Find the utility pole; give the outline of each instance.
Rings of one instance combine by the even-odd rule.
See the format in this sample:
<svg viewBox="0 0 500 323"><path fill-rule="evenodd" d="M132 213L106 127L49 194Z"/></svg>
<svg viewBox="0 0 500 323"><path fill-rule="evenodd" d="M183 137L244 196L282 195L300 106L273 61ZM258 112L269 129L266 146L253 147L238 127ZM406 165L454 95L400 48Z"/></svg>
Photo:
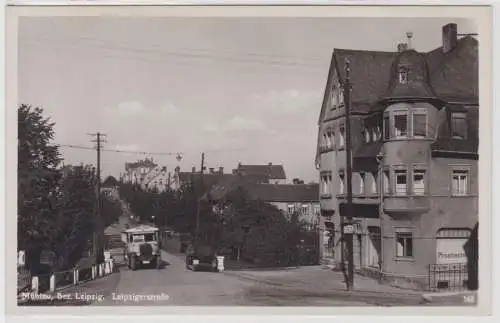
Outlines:
<svg viewBox="0 0 500 323"><path fill-rule="evenodd" d="M353 238L354 232L353 228L352 199L352 154L351 131L351 102L350 63L346 57L345 62L345 72L346 74L344 88L344 97L346 121L346 169L347 191L346 220L342 229L344 231L344 236L346 240L348 255L348 268L346 285L348 290L352 290L354 283Z"/></svg>
<svg viewBox="0 0 500 323"><path fill-rule="evenodd" d="M201 200L202 196L197 196L197 203L196 220L196 224L195 239L199 239L200 220L200 216ZM203 191L203 184L204 186L203 178L204 170L205 156L204 151L201 156L201 162L200 175L199 188L198 193L202 193Z"/></svg>
<svg viewBox="0 0 500 323"><path fill-rule="evenodd" d="M102 248L103 230L101 218L101 193L100 195L101 187L101 178L100 174L101 156L101 152L102 144L105 140L106 135L99 132L90 135L97 138L91 141L96 143L97 158L96 179L96 208L94 220L95 226L93 236L93 254L96 264L104 261L104 251Z"/></svg>

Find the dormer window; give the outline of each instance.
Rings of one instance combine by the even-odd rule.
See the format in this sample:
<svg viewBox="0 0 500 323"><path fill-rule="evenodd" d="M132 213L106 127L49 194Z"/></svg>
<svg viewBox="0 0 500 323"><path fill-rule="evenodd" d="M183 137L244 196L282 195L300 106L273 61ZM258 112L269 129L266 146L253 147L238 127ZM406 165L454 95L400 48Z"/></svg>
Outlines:
<svg viewBox="0 0 500 323"><path fill-rule="evenodd" d="M407 84L408 82L408 68L405 66L400 66L399 69L399 83L402 84Z"/></svg>

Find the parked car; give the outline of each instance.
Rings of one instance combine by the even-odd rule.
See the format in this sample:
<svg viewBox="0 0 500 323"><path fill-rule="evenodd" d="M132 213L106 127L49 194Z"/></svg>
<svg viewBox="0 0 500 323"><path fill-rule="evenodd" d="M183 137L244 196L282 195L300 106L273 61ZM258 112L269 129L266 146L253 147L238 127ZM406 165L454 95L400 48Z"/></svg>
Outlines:
<svg viewBox="0 0 500 323"><path fill-rule="evenodd" d="M194 271L198 271L200 270L218 272L217 259L215 249L210 246L204 245L196 245L192 243L187 247L186 256L186 268Z"/></svg>

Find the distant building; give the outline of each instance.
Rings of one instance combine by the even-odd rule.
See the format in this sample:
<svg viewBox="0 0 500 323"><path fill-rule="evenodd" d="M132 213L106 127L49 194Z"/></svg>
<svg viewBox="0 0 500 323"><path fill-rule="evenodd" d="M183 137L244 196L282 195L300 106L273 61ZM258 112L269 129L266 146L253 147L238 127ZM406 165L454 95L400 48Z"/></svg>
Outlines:
<svg viewBox="0 0 500 323"><path fill-rule="evenodd" d="M182 172L179 166L177 166L174 171L170 185L172 190L176 191L182 188L183 186L191 184L196 185L200 185L203 181L203 188L204 192L208 191L211 187L220 181L224 178L230 177L233 175L224 173L224 168L220 167L216 170L210 167L207 173L205 169L203 176L193 166L191 172Z"/></svg>
<svg viewBox="0 0 500 323"><path fill-rule="evenodd" d="M140 185L148 173L157 167L158 165L154 163L152 158L150 159L146 158L146 159L131 163L125 163L125 173L122 174L121 177L122 182L127 183L134 184L138 184Z"/></svg>
<svg viewBox="0 0 500 323"><path fill-rule="evenodd" d="M342 94L345 77L345 59L350 61L352 86L351 97L351 137L353 157L353 213L355 224L354 247L354 261L356 269L366 269L398 276L420 278L423 282L429 279L429 266L435 264L463 264L467 261L462 247L478 219L478 41L470 36L458 38L457 25L449 24L442 28L442 46L426 53L417 52L406 44L399 44L395 52L334 49L319 120L318 144L316 161L320 179L321 223L323 244L322 257L324 263L339 264L341 260L340 239L340 219L344 214L346 202L345 105ZM443 274L441 287L449 283Z"/></svg>
<svg viewBox="0 0 500 323"><path fill-rule="evenodd" d="M273 165L271 162L266 165L244 165L239 163L237 168L233 170L233 174L239 174L243 175L248 178L252 178L256 181L263 183L276 184L286 184L287 180L283 165Z"/></svg>
<svg viewBox="0 0 500 323"><path fill-rule="evenodd" d="M231 192L241 187L251 198L260 200L266 202L275 206L286 215L289 216L295 213L299 213L299 220L308 224L310 228L316 228L319 224L320 207L318 194L319 188L319 184L271 184L255 182L253 177L248 178L244 175L240 174L235 174L234 176L226 178L213 186L207 194L205 198L209 200L218 208L222 207L226 202L225 198Z"/></svg>

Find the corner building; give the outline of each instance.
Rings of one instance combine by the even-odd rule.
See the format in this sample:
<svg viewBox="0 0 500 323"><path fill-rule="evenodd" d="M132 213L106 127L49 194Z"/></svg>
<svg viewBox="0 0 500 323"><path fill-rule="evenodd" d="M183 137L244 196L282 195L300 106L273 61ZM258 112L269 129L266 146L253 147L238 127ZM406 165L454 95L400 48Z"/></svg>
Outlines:
<svg viewBox="0 0 500 323"><path fill-rule="evenodd" d="M343 97L346 59L350 62L351 76L351 135L353 175L353 213L355 225L354 246L354 264L357 271L378 273L388 277L405 277L420 283L428 282L430 266L437 264L463 264L467 261L462 247L478 220L478 51L478 41L470 35L458 39L457 24L448 24L442 28L442 46L426 53L417 52L404 43L398 44L396 52L386 52L334 49L320 115L316 161L320 179L321 233L321 257L323 263L335 266L341 264L341 216L346 202L345 107Z"/></svg>

